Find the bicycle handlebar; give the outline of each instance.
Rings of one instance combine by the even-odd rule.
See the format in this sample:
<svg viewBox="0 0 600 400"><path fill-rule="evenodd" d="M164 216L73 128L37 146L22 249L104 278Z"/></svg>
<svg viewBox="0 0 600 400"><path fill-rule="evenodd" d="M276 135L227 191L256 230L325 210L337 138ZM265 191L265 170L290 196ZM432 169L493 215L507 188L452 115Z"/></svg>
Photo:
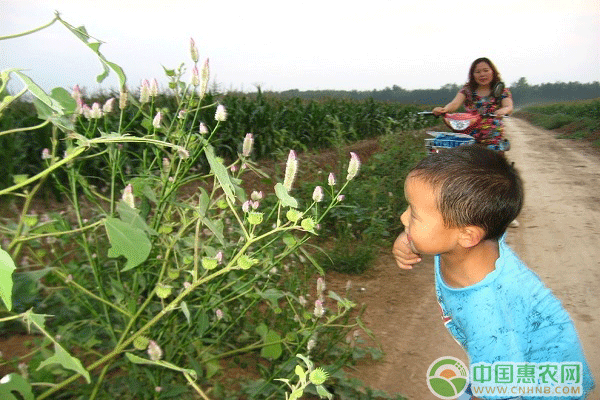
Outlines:
<svg viewBox="0 0 600 400"><path fill-rule="evenodd" d="M441 116L448 113L445 113L437 115L432 112L434 111L423 111L416 114L421 115L428 115ZM490 113L486 114L482 114L482 117L499 117L495 114L493 113ZM500 118L508 117L508 115L502 115L504 116L500 116Z"/></svg>

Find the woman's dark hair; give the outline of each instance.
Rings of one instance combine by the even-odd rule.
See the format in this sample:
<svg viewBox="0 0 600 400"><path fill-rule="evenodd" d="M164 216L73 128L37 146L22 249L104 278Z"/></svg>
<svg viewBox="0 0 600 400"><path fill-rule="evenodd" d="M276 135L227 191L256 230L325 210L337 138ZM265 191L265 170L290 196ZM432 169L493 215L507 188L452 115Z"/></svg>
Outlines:
<svg viewBox="0 0 600 400"><path fill-rule="evenodd" d="M503 155L479 145L467 145L445 150L431 155L420 161L409 173L409 178L417 178L431 185L436 192L438 208L447 227L455 227L478 226L486 232L484 239L498 240L512 221L517 217L522 208L524 195L522 182L518 173Z"/></svg>
<svg viewBox="0 0 600 400"><path fill-rule="evenodd" d="M471 65L469 70L468 81L468 85L472 92L475 92L478 86L474 76L474 72L476 67L479 63L484 62L489 65L493 72L493 76L492 81L490 85L492 89L495 84L501 81L501 77L497 69L493 63L487 57L482 57L475 60Z"/></svg>

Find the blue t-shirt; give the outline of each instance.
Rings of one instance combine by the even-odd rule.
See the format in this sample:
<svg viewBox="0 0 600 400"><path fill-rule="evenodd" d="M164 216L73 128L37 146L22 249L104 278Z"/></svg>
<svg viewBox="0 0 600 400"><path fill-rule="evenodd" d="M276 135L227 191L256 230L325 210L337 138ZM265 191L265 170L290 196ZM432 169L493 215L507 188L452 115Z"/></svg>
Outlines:
<svg viewBox="0 0 600 400"><path fill-rule="evenodd" d="M465 350L469 357L471 365L479 363L555 363L582 362L583 393L590 391L594 386L593 379L583 353L573 322L560 302L541 281L538 276L525 265L506 244L503 237L499 242L499 257L496 261L495 270L491 272L481 281L474 285L462 288L453 288L445 284L441 275L439 255L435 257L436 292L443 316L444 323L452 335ZM569 397L556 397L564 400ZM534 398L524 396L523 399Z"/></svg>

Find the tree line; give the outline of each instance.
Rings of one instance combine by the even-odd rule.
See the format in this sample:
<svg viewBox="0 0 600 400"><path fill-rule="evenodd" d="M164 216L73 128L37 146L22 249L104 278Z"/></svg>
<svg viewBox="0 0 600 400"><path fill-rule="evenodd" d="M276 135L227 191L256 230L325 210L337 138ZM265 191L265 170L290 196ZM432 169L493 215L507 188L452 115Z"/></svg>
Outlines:
<svg viewBox="0 0 600 400"><path fill-rule="evenodd" d="M429 106L442 105L451 101L462 86L454 83L445 85L437 89L425 89L407 90L397 85L379 90L375 89L370 91L346 90L312 90L302 91L294 89L278 92L269 92L270 95L285 98L317 99L322 98L344 98L360 100L371 98L377 101L399 102L409 104L419 104ZM507 86L511 91L516 107L522 107L527 105L554 102L592 99L600 97L600 82L596 81L590 83L568 82L545 83L534 85L530 85L525 77L521 77L519 80Z"/></svg>

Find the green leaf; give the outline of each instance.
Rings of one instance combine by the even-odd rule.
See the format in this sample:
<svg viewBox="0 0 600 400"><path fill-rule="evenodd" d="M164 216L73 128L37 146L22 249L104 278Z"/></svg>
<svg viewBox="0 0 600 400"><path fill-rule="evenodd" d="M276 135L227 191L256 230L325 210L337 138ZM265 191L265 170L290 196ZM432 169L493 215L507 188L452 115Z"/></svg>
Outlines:
<svg viewBox="0 0 600 400"><path fill-rule="evenodd" d="M32 324L36 326L42 331L45 329L45 318L49 315L40 314L36 314L31 310L29 310L23 314L23 318L28 327L29 332Z"/></svg>
<svg viewBox="0 0 600 400"><path fill-rule="evenodd" d="M0 249L0 297L9 311L12 310L12 292L13 284L12 275L16 268L14 263L9 254L5 250Z"/></svg>
<svg viewBox="0 0 600 400"><path fill-rule="evenodd" d="M304 370L300 365L296 365L295 370L296 375L298 376L300 381L302 384L306 384L306 373Z"/></svg>
<svg viewBox="0 0 600 400"><path fill-rule="evenodd" d="M260 323L255 330L257 334L258 334L264 339L268 332L268 328L265 323Z"/></svg>
<svg viewBox="0 0 600 400"><path fill-rule="evenodd" d="M97 76L96 80L100 84L108 75L111 68L118 76L121 87L125 86L126 81L126 77L121 67L116 64L109 62L99 50L101 43L97 42L88 43L90 37L84 26L76 28L59 18L57 19L91 49L97 55L103 66L104 72Z"/></svg>
<svg viewBox="0 0 600 400"><path fill-rule="evenodd" d="M281 202L284 207L298 208L298 203L296 199L289 195L289 194L285 188L282 183L277 183L275 186L275 192L278 198Z"/></svg>
<svg viewBox="0 0 600 400"><path fill-rule="evenodd" d="M188 373L193 379L197 379L197 374L195 370L191 369L182 368L175 365L166 361L162 360L155 361L143 358L131 353L125 353L125 355L129 361L135 364L144 365L152 365L167 368L175 371Z"/></svg>
<svg viewBox="0 0 600 400"><path fill-rule="evenodd" d="M286 295L281 291L277 289L271 288L263 292L259 291L258 292L259 296L264 299L269 301L272 305L275 308L279 307L279 303L278 300Z"/></svg>
<svg viewBox="0 0 600 400"><path fill-rule="evenodd" d="M225 241L223 233L224 225L223 227L222 221L217 221L217 223L213 223L211 220L206 217L202 217L202 222L215 236L223 246L225 245Z"/></svg>
<svg viewBox="0 0 600 400"><path fill-rule="evenodd" d="M45 360L40 363L37 369L38 370L48 365L58 363L64 368L74 371L82 375L86 379L87 383L91 383L89 372L86 370L78 359L72 356L63 348L59 344L55 342L54 345L55 351L54 355Z"/></svg>
<svg viewBox="0 0 600 400"><path fill-rule="evenodd" d="M139 229L148 233L152 235L157 235L157 232L149 227L141 216L138 210L130 207L125 201L121 200L117 206L117 210L119 214L120 220L129 225L135 228Z"/></svg>
<svg viewBox="0 0 600 400"><path fill-rule="evenodd" d="M277 332L270 330L264 337L265 346L261 350L261 356L268 359L274 360L279 358L282 354L281 337Z"/></svg>
<svg viewBox="0 0 600 400"><path fill-rule="evenodd" d="M349 309L353 308L357 305L356 304L348 299L341 298L338 294L332 291L328 291L328 297L333 299L339 304L343 306L344 308Z"/></svg>
<svg viewBox="0 0 600 400"><path fill-rule="evenodd" d="M65 89L61 87L57 87L51 90L50 97L56 101L63 109L65 114L70 114L74 113L77 106L77 102L69 92Z"/></svg>
<svg viewBox="0 0 600 400"><path fill-rule="evenodd" d="M188 322L188 324L191 324L191 318L189 309L185 301L183 301L180 303L181 309L186 318Z"/></svg>
<svg viewBox="0 0 600 400"><path fill-rule="evenodd" d="M127 257L127 262L122 272L127 271L138 266L148 258L151 250L151 243L144 231L120 220L115 218L107 218L105 221L105 227L112 247L108 251L108 256L112 258L123 256Z"/></svg>
<svg viewBox="0 0 600 400"><path fill-rule="evenodd" d="M13 180L16 185L18 185L24 183L29 177L28 175L24 174L15 174L17 175L13 175Z"/></svg>
<svg viewBox="0 0 600 400"><path fill-rule="evenodd" d="M321 385L317 385L316 387L317 393L321 398L326 397L331 400L332 398L333 400L333 395L329 392Z"/></svg>
<svg viewBox="0 0 600 400"><path fill-rule="evenodd" d="M300 399L303 395L303 389L295 389L290 395L289 400L296 400Z"/></svg>
<svg viewBox="0 0 600 400"><path fill-rule="evenodd" d="M0 381L0 398L4 400L19 400L19 398L14 395L13 392L17 392L24 400L34 400L34 397L31 386L22 376L13 373L5 376Z"/></svg>
<svg viewBox="0 0 600 400"><path fill-rule="evenodd" d="M56 113L60 115L64 115L64 110L60 103L55 100L51 97L40 87L30 78L26 75L22 73L18 70L12 70L23 82L27 87L31 94L38 99L44 104L50 108Z"/></svg>
<svg viewBox="0 0 600 400"><path fill-rule="evenodd" d="M304 248L300 247L299 249L303 254L311 263L316 268L320 275L325 275L325 273L323 269L317 261L317 260L314 259L311 254L308 253Z"/></svg>
<svg viewBox="0 0 600 400"><path fill-rule="evenodd" d="M72 120L70 119L62 113L59 114L54 110L43 102L37 98L33 98L33 103L36 109L38 118L44 120L50 120L54 124L67 131L71 131L75 129Z"/></svg>
<svg viewBox="0 0 600 400"><path fill-rule="evenodd" d="M221 187L225 193L228 199L233 203L235 199L234 192L235 188L229 177L227 170L221 161L218 160L211 145L207 145L205 148L205 154L212 170L218 180Z"/></svg>

